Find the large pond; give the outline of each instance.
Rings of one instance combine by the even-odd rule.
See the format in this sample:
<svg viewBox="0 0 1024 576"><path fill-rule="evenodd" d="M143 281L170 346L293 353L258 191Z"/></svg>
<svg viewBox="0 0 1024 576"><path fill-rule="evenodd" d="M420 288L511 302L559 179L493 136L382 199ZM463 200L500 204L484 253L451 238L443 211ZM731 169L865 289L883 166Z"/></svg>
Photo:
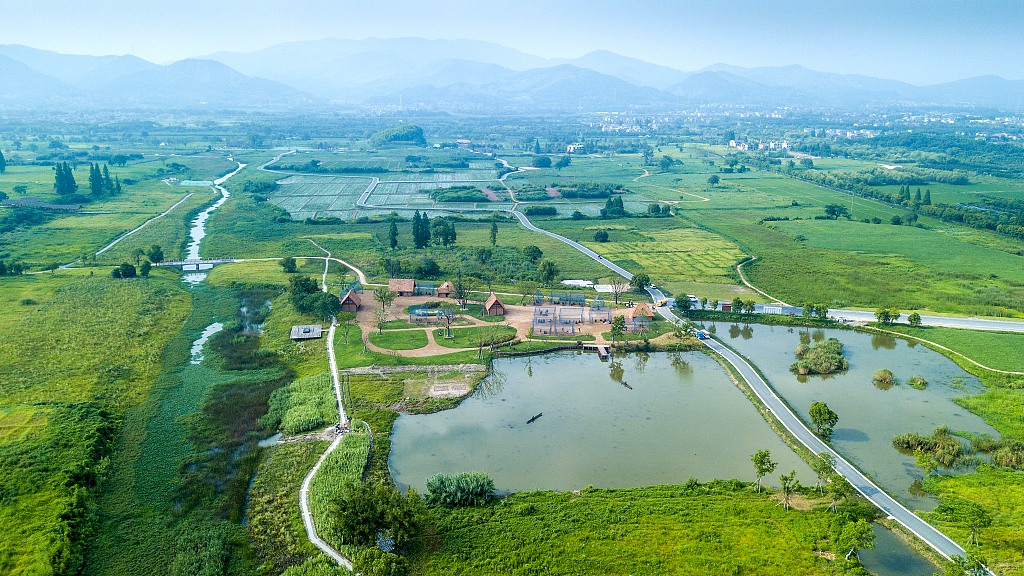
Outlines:
<svg viewBox="0 0 1024 576"><path fill-rule="evenodd" d="M692 476L702 481L717 478L755 479L750 456L759 449L769 448L780 467L765 481L776 485L779 475L796 469L802 483L814 485L815 477L804 462L784 444L718 364L703 353L631 355L600 363L596 355L568 352L528 358L495 360L492 374L475 394L455 409L428 415L401 415L393 429L390 467L396 482L423 490L427 478L438 472L482 471L491 475L500 491L521 491L541 489L566 490L591 486L613 488L682 483Z"/></svg>
<svg viewBox="0 0 1024 576"><path fill-rule="evenodd" d="M776 326L708 323L717 336L751 360L767 377L774 388L805 421L809 421L808 410L813 401L825 401L840 418L832 439L833 447L911 509L930 510L937 502L914 486L923 475L911 455L902 454L892 447L892 436L906 432L929 434L941 424L958 431L999 435L979 417L956 404L952 399L980 390L980 382L949 359L921 345L900 338L842 330L805 329ZM796 359L794 352L801 340L819 341L833 336L842 342L850 365L847 372L826 376L797 376L788 369ZM923 376L929 384L925 390L918 390L904 384L885 389L877 388L872 381L874 370L889 368L902 383L912 376Z"/></svg>

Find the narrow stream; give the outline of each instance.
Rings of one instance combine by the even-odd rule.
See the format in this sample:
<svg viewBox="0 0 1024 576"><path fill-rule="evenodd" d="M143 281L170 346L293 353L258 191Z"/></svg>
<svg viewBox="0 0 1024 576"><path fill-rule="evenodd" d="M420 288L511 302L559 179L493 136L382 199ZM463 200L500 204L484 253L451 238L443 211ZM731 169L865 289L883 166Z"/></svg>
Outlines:
<svg viewBox="0 0 1024 576"><path fill-rule="evenodd" d="M226 188L222 186L223 183L247 166L241 162L237 162L238 166L234 171L214 181L214 186L221 193L222 197L212 205L201 212L196 217L191 224L189 235L192 240L187 247L186 260L196 260L200 259L200 248L202 239L206 236L205 224L212 213L226 202L230 195ZM232 157L228 159L234 161Z"/></svg>
<svg viewBox="0 0 1024 576"><path fill-rule="evenodd" d="M200 337L194 341L190 351L191 355L190 364L200 364L204 358L203 351L204 346L208 339L224 328L224 324L220 322L214 322L205 328Z"/></svg>

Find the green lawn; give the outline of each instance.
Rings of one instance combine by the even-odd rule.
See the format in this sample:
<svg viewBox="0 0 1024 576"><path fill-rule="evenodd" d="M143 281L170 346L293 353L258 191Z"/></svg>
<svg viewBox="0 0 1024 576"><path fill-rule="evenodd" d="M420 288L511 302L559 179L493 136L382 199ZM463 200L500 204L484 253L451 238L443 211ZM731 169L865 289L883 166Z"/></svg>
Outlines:
<svg viewBox="0 0 1024 576"><path fill-rule="evenodd" d="M439 345L450 348L472 348L477 346L482 339L486 345L493 340L503 340L515 334L516 330L512 327L501 325L483 326L459 328L452 328L452 339L443 337L444 328L434 329L434 339Z"/></svg>
<svg viewBox="0 0 1024 576"><path fill-rule="evenodd" d="M428 338L424 331L418 330L386 331L382 333L371 332L369 335L370 342L380 347L392 350L411 350L421 348L428 344Z"/></svg>

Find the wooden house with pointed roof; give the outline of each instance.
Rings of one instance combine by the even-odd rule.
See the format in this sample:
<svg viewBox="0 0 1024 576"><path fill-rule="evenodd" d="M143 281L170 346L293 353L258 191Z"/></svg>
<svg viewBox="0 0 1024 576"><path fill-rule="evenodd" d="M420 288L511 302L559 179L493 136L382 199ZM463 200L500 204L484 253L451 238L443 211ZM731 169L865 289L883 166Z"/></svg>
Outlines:
<svg viewBox="0 0 1024 576"><path fill-rule="evenodd" d="M340 298L341 308L341 312L356 312L361 308L361 303L359 295L354 290L350 290Z"/></svg>
<svg viewBox="0 0 1024 576"><path fill-rule="evenodd" d="M436 296L442 298L451 298L455 290L454 286L452 282L446 280L440 286L436 288Z"/></svg>
<svg viewBox="0 0 1024 576"><path fill-rule="evenodd" d="M505 306L500 300L494 292L491 292L489 296L483 305L483 310L486 315L493 316L505 316Z"/></svg>

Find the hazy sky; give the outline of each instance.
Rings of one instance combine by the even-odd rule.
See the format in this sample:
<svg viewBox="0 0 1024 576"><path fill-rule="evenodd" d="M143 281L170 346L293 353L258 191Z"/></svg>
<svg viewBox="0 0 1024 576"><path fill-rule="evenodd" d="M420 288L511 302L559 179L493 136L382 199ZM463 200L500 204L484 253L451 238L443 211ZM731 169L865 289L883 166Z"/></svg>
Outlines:
<svg viewBox="0 0 1024 576"><path fill-rule="evenodd" d="M67 53L135 55L161 63L223 50L250 51L287 41L346 38L418 36L428 38L464 38L491 41L544 57L576 57L600 48L685 70L695 70L714 63L754 66L798 64L817 70L871 75L922 84L993 73L1012 79L1024 79L1024 2L1017 0L649 0L645 1L577 0L359 0L0 0L0 44L20 44Z"/></svg>

